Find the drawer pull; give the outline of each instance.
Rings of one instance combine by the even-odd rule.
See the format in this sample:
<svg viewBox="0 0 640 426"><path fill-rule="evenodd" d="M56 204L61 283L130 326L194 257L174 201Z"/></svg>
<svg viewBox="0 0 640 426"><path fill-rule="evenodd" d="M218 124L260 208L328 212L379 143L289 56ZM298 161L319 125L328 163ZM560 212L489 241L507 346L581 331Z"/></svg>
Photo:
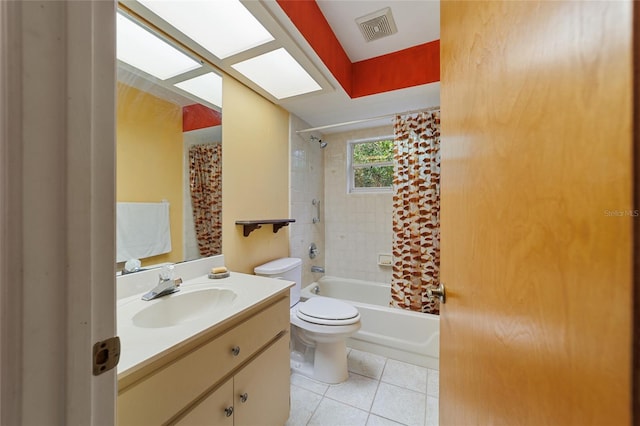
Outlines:
<svg viewBox="0 0 640 426"><path fill-rule="evenodd" d="M232 406L225 408L225 416L228 417L232 416L233 412L234 411Z"/></svg>
<svg viewBox="0 0 640 426"><path fill-rule="evenodd" d="M240 399L242 403L246 402L248 398L248 394L246 392L240 395Z"/></svg>
<svg viewBox="0 0 640 426"><path fill-rule="evenodd" d="M233 347L231 351L233 355L234 356L238 356L240 352L240 347L238 346L234 346L236 347Z"/></svg>

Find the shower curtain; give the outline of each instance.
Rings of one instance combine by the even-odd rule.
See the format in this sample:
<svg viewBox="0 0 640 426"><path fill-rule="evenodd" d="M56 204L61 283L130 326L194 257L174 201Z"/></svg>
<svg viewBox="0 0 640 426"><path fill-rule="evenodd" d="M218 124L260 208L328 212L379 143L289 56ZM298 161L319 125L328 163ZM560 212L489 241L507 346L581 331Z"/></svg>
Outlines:
<svg viewBox="0 0 640 426"><path fill-rule="evenodd" d="M430 301L426 294L427 288L439 286L439 237L440 223L439 219L440 199L440 111L429 111L410 116L397 116L394 125L395 144L394 148L393 211L393 269L391 293L391 306L422 312L439 314L439 301Z"/></svg>
<svg viewBox="0 0 640 426"><path fill-rule="evenodd" d="M221 220L222 206L221 194L222 190L222 144L195 145L189 148L190 180L190 188L194 222L200 255L207 256L221 254L222 226Z"/></svg>

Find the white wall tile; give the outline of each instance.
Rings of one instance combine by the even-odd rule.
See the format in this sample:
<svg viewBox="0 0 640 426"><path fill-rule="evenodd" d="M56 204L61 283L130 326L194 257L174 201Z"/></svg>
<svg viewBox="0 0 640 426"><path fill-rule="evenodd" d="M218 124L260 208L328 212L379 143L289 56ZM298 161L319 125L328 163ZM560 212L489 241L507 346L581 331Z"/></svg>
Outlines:
<svg viewBox="0 0 640 426"><path fill-rule="evenodd" d="M326 202L326 213L325 236L327 248L326 266L327 274L342 277L391 283L391 268L380 268L377 264L378 253L390 253L392 233L391 224L392 198L391 193L347 194L346 148L348 140L392 134L393 130L391 125L377 128L326 135L323 139L328 142L325 154L325 184L324 191Z"/></svg>
<svg viewBox="0 0 640 426"><path fill-rule="evenodd" d="M374 194L346 194L346 148L348 140L392 134L392 126L328 135L314 134L328 142L327 148L323 150L309 139L310 134L299 134L295 131L311 126L292 115L290 130L291 152L291 215L297 222L290 227L290 256L302 258L303 262L303 286L311 283L322 275L309 272L312 265L324 266L328 275L390 283L391 277L391 268L382 268L377 265L378 253L390 253L392 234L391 225L392 195L388 193ZM321 223L312 224L312 219L318 213L310 201L314 199L321 199ZM314 241L320 250L319 256L312 260L308 256L308 246Z"/></svg>
<svg viewBox="0 0 640 426"><path fill-rule="evenodd" d="M291 183L290 206L291 217L296 219L296 223L291 225L289 236L290 240L290 256L301 258L303 262L302 267L303 274L302 281L302 287L306 286L321 276L310 272L311 265L325 266L325 222L324 211L325 207L324 192L324 152L318 143L311 142L308 134L297 134L297 130L312 127L292 114L290 124L290 144L291 162L290 179ZM321 199L321 222L313 224L313 219L317 214L317 208L311 204L313 199ZM313 241L320 249L318 256L313 260L308 257L308 248ZM323 137L319 133L314 136Z"/></svg>

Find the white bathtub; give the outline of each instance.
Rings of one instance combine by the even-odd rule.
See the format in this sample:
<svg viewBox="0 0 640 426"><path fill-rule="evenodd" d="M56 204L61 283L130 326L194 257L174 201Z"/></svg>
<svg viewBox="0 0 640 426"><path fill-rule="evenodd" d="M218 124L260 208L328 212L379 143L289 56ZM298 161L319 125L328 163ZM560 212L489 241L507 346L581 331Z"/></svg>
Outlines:
<svg viewBox="0 0 640 426"><path fill-rule="evenodd" d="M406 362L438 370L439 362L439 316L430 314L418 313L389 306L390 294L390 286L385 284L325 276L318 281L302 289L301 297L306 298L314 297L318 295L345 300L357 307L361 315L362 328L347 342L347 346Z"/></svg>

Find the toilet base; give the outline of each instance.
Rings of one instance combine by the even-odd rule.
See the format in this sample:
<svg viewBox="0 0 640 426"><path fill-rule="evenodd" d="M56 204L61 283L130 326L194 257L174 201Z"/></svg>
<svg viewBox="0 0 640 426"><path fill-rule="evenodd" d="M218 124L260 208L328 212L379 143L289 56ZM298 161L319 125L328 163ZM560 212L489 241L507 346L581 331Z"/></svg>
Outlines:
<svg viewBox="0 0 640 426"><path fill-rule="evenodd" d="M346 345L344 339L339 341L331 343L317 343L316 347L314 363L314 378L322 382L334 384L344 382L348 377Z"/></svg>
<svg viewBox="0 0 640 426"><path fill-rule="evenodd" d="M328 384L336 384L348 380L346 339L358 331L361 325L359 319L353 324L330 326L317 324L304 321L298 318L294 307L291 314L291 365L293 370L306 377Z"/></svg>
<svg viewBox="0 0 640 426"><path fill-rule="evenodd" d="M303 356L298 352L291 352L291 368L293 372L318 381L329 384L335 384L343 382L348 378L346 342L342 341L330 343L317 343L315 349L312 360Z"/></svg>
<svg viewBox="0 0 640 426"><path fill-rule="evenodd" d="M305 377L313 379L313 364L309 362L291 359L290 366L293 373L296 373Z"/></svg>

